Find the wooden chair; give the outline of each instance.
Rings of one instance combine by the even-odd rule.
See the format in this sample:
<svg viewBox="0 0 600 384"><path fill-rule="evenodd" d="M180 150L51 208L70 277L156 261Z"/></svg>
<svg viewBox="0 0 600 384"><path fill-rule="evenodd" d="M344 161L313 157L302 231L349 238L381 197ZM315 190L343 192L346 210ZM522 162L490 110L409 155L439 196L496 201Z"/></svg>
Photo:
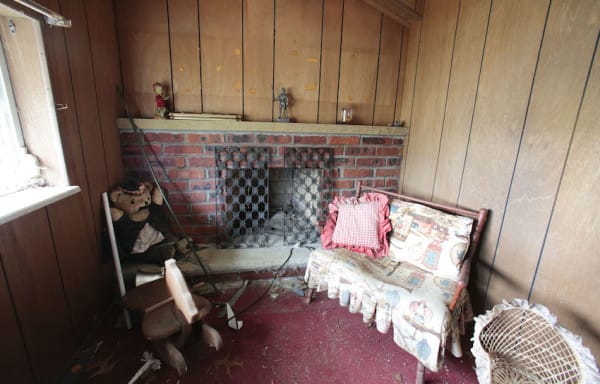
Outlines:
<svg viewBox="0 0 600 384"><path fill-rule="evenodd" d="M211 305L207 298L191 293L174 259L165 261L165 277L137 287L127 292L124 298L126 308L143 314L142 323L142 332L145 337L152 342L155 349L161 359L176 370L180 376L187 372L187 366L181 350L192 334L192 330L194 323L200 325L202 338L206 343L218 350L222 344L222 339L217 331L202 321L209 313L211 309Z"/></svg>

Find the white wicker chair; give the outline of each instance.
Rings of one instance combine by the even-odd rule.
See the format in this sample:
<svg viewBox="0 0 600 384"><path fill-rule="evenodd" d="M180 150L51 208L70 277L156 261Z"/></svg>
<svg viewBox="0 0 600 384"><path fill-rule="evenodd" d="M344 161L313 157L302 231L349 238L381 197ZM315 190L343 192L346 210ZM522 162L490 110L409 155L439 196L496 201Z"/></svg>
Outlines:
<svg viewBox="0 0 600 384"><path fill-rule="evenodd" d="M524 300L514 299L511 303L505 302L475 318L475 328L472 352L475 358L478 379L481 384L494 383L502 384L506 383L583 384L600 383L600 375L591 352L581 344L581 338L573 334L558 324L555 316L551 314L547 308L541 305L533 305Z"/></svg>

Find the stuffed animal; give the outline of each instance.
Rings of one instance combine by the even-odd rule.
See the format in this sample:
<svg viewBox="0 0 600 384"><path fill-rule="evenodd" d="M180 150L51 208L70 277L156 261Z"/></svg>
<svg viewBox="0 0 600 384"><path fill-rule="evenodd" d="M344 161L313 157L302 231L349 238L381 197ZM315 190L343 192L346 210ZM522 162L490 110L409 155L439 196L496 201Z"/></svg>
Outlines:
<svg viewBox="0 0 600 384"><path fill-rule="evenodd" d="M169 96L167 94L164 86L161 83L157 82L153 84L153 90L155 94L155 98L156 108L154 117L158 119L167 119L169 112L167 105L167 100L169 100Z"/></svg>
<svg viewBox="0 0 600 384"><path fill-rule="evenodd" d="M162 211L163 199L159 189L148 182L139 182L131 180L109 193L112 205L110 209L117 242L123 253L123 260L128 261L148 263L154 263L162 266L165 260L176 257L176 253L185 254L188 249L188 240L179 240L169 231L169 224Z"/></svg>

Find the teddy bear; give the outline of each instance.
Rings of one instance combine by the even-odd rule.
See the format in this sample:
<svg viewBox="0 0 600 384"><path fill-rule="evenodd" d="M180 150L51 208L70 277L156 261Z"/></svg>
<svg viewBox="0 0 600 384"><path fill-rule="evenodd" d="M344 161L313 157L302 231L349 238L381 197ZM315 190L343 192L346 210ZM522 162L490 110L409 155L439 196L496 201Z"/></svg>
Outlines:
<svg viewBox="0 0 600 384"><path fill-rule="evenodd" d="M110 192L110 200L112 204L110 211L115 231L116 240L123 254L122 259L128 262L149 263L163 266L165 260L172 258L178 258L189 251L189 241L185 239L178 240L169 230L169 224L163 213L163 197L159 189L154 187L151 183L131 180Z"/></svg>

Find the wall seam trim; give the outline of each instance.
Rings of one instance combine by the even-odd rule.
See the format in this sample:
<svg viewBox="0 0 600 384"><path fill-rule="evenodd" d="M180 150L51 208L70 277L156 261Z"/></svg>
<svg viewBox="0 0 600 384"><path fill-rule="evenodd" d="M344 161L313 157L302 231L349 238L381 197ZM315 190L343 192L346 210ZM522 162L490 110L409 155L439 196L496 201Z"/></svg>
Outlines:
<svg viewBox="0 0 600 384"><path fill-rule="evenodd" d="M547 10L542 33L538 49L536 61L530 87L529 94L521 128L517 150L513 165L509 186L507 191L500 221L500 225L496 239L490 267L490 273L488 274L485 291L483 306L485 309L489 298L488 293L496 260L498 255L498 251L500 239L503 232L507 209L512 189L517 167L519 161L521 148L525 130L527 125L533 91L535 87L537 74L545 36L546 33L552 0L550 0Z"/></svg>

